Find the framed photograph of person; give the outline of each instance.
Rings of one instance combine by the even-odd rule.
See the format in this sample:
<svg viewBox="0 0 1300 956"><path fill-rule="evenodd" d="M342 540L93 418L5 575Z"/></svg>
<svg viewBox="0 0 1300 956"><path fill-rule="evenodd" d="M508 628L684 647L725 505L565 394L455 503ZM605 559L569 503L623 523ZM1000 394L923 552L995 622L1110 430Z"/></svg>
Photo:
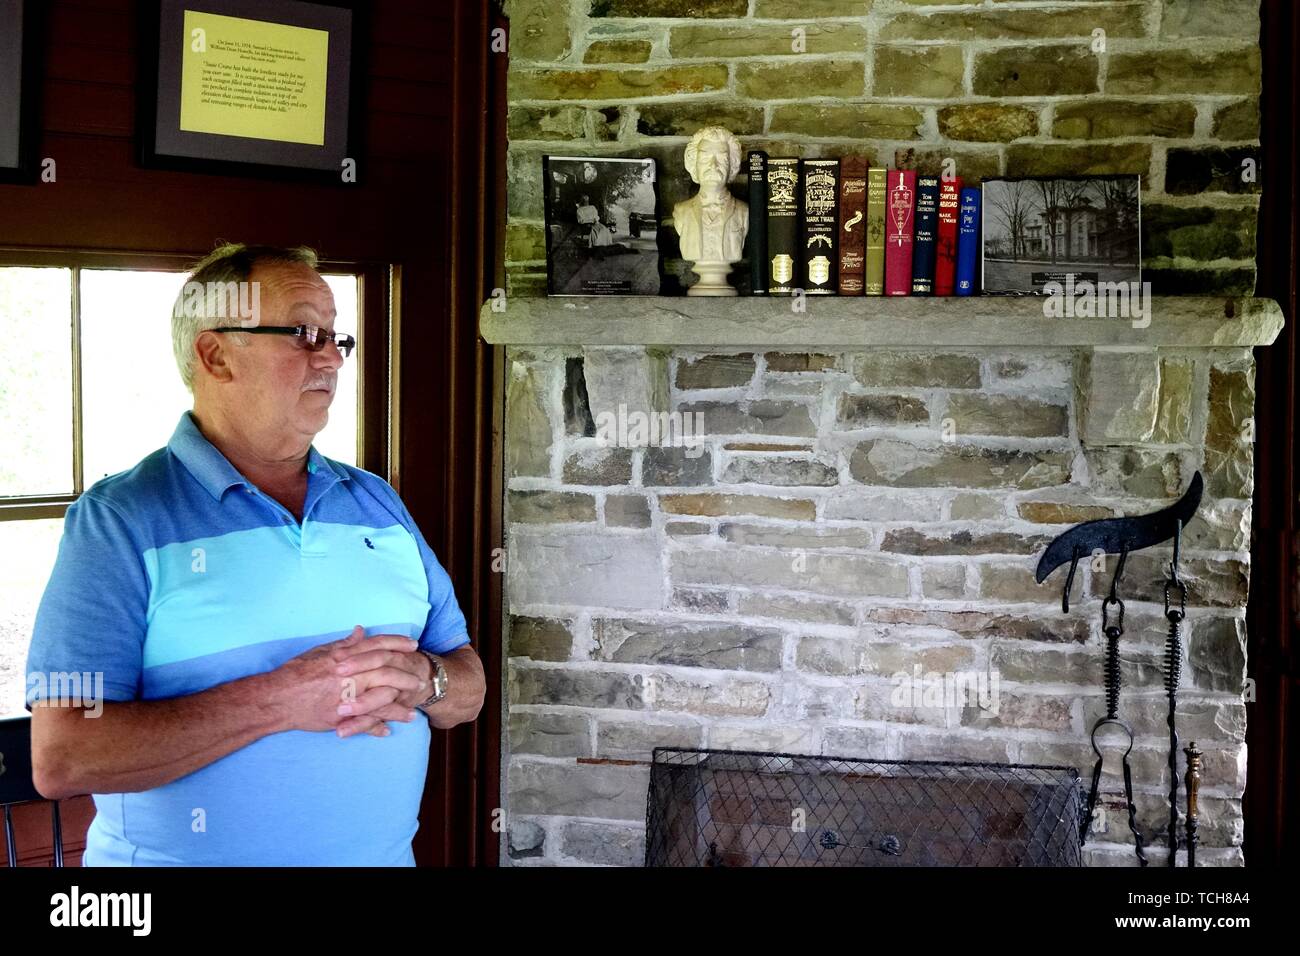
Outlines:
<svg viewBox="0 0 1300 956"><path fill-rule="evenodd" d="M660 287L658 243L656 163L651 158L604 158L545 156L543 162L548 289L550 295L658 295Z"/></svg>
<svg viewBox="0 0 1300 956"><path fill-rule="evenodd" d="M39 96L42 84L40 52L42 44L45 4L36 0L0 0L0 61L0 182L27 183L36 181L38 171L39 115Z"/></svg>
<svg viewBox="0 0 1300 956"><path fill-rule="evenodd" d="M982 277L984 294L1046 294L1049 282L1070 289L1084 283L1141 283L1140 214L1140 178L1136 175L1111 176L992 179L983 181L982 210Z"/></svg>
<svg viewBox="0 0 1300 956"><path fill-rule="evenodd" d="M358 182L364 171L359 155L364 41L363 19L366 5L343 0L146 0L141 6L140 159L145 166L233 175L284 178L344 184Z"/></svg>

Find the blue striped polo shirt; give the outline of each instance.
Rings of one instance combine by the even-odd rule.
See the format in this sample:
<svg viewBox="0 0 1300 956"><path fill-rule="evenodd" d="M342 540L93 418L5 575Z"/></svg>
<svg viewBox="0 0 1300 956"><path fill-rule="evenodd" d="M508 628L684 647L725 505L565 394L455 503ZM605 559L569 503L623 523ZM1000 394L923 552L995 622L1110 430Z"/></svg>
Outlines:
<svg viewBox="0 0 1300 956"><path fill-rule="evenodd" d="M367 633L417 637L422 648L443 653L468 643L466 623L448 578L392 486L372 473L308 452L308 487L301 526L286 508L254 486L204 437L187 410L166 447L152 453L132 469L100 480L69 506L55 566L37 614L28 660L28 706L60 685L52 674L101 674L104 700L155 700L192 694L235 679L271 670L314 646L346 637L358 623ZM169 784L141 793L94 794L97 813L87 833L85 865L414 865L412 843L426 772L431 730L421 713L412 723L392 722L389 737L298 731L273 733Z"/></svg>

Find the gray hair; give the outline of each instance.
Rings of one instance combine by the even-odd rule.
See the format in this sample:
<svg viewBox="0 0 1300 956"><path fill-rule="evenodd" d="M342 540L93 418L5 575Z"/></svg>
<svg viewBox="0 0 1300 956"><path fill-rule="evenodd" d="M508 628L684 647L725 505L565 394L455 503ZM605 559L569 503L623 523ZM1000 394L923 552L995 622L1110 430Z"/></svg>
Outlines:
<svg viewBox="0 0 1300 956"><path fill-rule="evenodd" d="M172 333L174 354L184 386L193 393L195 342L201 332L223 326L255 324L239 320L248 313L240 309L254 266L267 263L304 264L317 269L318 259L314 250L306 246L290 247L229 243L221 245L193 266L185 284L175 300L172 313ZM248 336L233 332L237 344L247 344Z"/></svg>

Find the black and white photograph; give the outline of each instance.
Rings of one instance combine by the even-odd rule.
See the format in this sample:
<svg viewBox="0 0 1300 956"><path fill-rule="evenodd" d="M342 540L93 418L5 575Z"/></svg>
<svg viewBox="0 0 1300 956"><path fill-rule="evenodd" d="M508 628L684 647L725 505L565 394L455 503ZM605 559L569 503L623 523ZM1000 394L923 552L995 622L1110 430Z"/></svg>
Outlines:
<svg viewBox="0 0 1300 956"><path fill-rule="evenodd" d="M543 161L546 227L548 290L550 295L656 295L659 291L656 202L656 168L654 159L595 158L548 156Z"/></svg>
<svg viewBox="0 0 1300 956"><path fill-rule="evenodd" d="M1140 184L1138 175L986 180L983 185L983 286L985 293L1043 293L1047 283L1088 282L1140 282Z"/></svg>

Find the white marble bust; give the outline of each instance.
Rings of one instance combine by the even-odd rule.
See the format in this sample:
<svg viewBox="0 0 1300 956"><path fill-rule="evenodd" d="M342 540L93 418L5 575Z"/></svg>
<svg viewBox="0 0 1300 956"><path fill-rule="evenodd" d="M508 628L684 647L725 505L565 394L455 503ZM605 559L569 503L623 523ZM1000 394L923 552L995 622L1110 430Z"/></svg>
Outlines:
<svg viewBox="0 0 1300 956"><path fill-rule="evenodd" d="M674 224L679 236L682 256L693 263L693 270L701 279L688 290L688 295L737 295L725 279L733 264L743 258L745 241L748 229L748 204L730 194L728 184L741 168L741 145L732 133L720 127L705 127L696 132L687 146L684 155L685 168L701 189L696 195L675 205L673 211Z"/></svg>

